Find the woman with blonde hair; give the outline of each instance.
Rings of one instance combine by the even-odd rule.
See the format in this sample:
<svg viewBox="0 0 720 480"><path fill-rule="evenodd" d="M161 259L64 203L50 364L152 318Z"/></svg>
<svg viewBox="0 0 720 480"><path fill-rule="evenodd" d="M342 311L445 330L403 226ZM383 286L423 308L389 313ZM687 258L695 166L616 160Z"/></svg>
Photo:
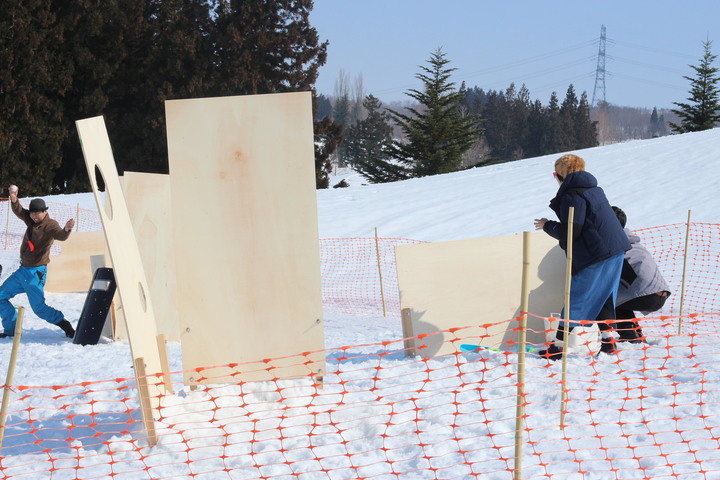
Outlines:
<svg viewBox="0 0 720 480"><path fill-rule="evenodd" d="M572 246L572 270L569 319L576 322L570 322L570 330L582 320L598 320L615 319L615 303L623 262L624 252L632 247L602 189L594 176L585 170L585 161L577 155L565 154L556 161L554 175L559 185L556 196L550 201L550 208L557 214L558 222L545 218L535 219L535 228L543 231L559 241L561 248L567 251L567 237L570 206L574 208ZM614 341L608 336L612 326L600 322L599 328L604 331L601 352L615 353ZM553 360L561 357L562 349L554 343L546 350L538 353ZM563 339L560 330L557 337Z"/></svg>

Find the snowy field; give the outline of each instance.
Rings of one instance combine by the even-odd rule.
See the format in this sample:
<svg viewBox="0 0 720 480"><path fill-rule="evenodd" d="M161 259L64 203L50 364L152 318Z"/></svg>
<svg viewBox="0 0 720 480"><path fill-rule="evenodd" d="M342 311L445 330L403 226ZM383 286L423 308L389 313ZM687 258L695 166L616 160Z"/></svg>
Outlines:
<svg viewBox="0 0 720 480"><path fill-rule="evenodd" d="M100 441L92 439L66 441L67 433L57 433L54 443L28 440L30 433L9 428L2 453L2 478L70 478L337 479L512 478L515 428L515 356L491 351L467 353L425 361L403 357L401 319L352 315L325 310L325 338L329 372L320 391L304 380L288 380L279 385L228 386L191 391L179 385L177 394L164 399L158 446L148 449L136 424L129 431L108 429ZM529 356L523 479L720 479L720 352L717 313L702 317L704 335L673 335L672 319L652 319L651 330L657 334L650 345L626 345L616 357L572 358L565 430L558 427L560 365ZM339 171L331 180L331 186L345 178L351 187L318 191L319 238L373 237L376 227L380 236L435 241L506 235L532 230L534 218L554 216L547 206L558 186L551 174L557 154L460 172L381 185L365 185L362 178L350 171ZM578 151L613 203L627 212L629 229L637 229L685 222L691 209L693 223L719 223L720 204L715 171L719 171L720 129L620 144ZM29 387L71 386L57 389L32 388L13 392L9 425L22 420L36 420L33 428L63 432L98 415L123 417L128 407L138 408L127 389L134 374L128 344L119 340L86 347L74 345L28 310L13 385ZM84 294L47 294L47 300L75 323L83 306ZM46 201L96 209L93 194L46 197ZM83 382L108 382L100 404L92 404ZM17 265L17 251L0 250L4 279ZM0 371L7 371L12 339L0 340ZM182 370L180 345L168 344L172 372ZM13 304L27 307L26 299L18 296ZM48 391L63 395L64 406Z"/></svg>

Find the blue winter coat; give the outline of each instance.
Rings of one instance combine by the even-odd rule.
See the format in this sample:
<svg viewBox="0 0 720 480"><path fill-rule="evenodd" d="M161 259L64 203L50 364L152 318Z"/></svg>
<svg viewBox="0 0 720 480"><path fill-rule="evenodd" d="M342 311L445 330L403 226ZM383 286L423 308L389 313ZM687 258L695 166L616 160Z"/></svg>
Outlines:
<svg viewBox="0 0 720 480"><path fill-rule="evenodd" d="M574 275L591 265L625 252L631 248L630 242L601 188L597 186L597 181L592 174L584 171L569 174L561 184L555 197L550 201L550 208L557 214L559 221L546 221L543 230L559 241L561 248L566 250L569 207L574 207L572 275Z"/></svg>

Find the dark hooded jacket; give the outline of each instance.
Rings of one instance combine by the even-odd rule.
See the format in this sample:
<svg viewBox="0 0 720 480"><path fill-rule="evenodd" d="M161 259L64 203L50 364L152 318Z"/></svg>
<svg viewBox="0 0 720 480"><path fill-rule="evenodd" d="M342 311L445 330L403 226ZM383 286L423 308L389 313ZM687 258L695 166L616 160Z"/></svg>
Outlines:
<svg viewBox="0 0 720 480"><path fill-rule="evenodd" d="M569 208L574 206L572 275L574 275L591 265L623 253L631 248L630 242L601 188L597 186L597 181L593 175L585 171L570 173L561 184L555 197L550 201L550 208L557 214L559 221L546 221L543 230L558 240L562 249L567 250L567 237Z"/></svg>

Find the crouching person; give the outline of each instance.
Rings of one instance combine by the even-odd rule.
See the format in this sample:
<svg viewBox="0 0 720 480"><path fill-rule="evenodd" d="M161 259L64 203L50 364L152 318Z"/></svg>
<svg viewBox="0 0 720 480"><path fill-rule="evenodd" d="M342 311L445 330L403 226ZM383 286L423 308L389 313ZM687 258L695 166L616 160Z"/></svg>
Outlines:
<svg viewBox="0 0 720 480"><path fill-rule="evenodd" d="M671 292L657 265L649 251L640 243L640 238L625 227L627 219L626 215L619 207L613 206L613 209L631 244L631 249L625 253L623 267L617 295L616 320L616 329L619 335L619 341L638 343L644 341L644 336L637 322L635 311L639 311L645 315L660 310L664 305Z"/></svg>
<svg viewBox="0 0 720 480"><path fill-rule="evenodd" d="M9 196L13 213L27 225L20 249L20 266L0 286L0 315L4 332L0 332L0 338L13 336L18 313L9 300L21 293L25 293L33 311L38 317L62 329L68 338L73 338L75 333L73 326L64 317L62 312L47 305L45 301L44 287L46 282L47 266L50 260L50 250L55 240L67 240L75 224L74 218L69 220L62 228L58 222L49 217L44 199L36 198L31 201L28 209L23 208L18 199L18 188L14 185L9 188Z"/></svg>

